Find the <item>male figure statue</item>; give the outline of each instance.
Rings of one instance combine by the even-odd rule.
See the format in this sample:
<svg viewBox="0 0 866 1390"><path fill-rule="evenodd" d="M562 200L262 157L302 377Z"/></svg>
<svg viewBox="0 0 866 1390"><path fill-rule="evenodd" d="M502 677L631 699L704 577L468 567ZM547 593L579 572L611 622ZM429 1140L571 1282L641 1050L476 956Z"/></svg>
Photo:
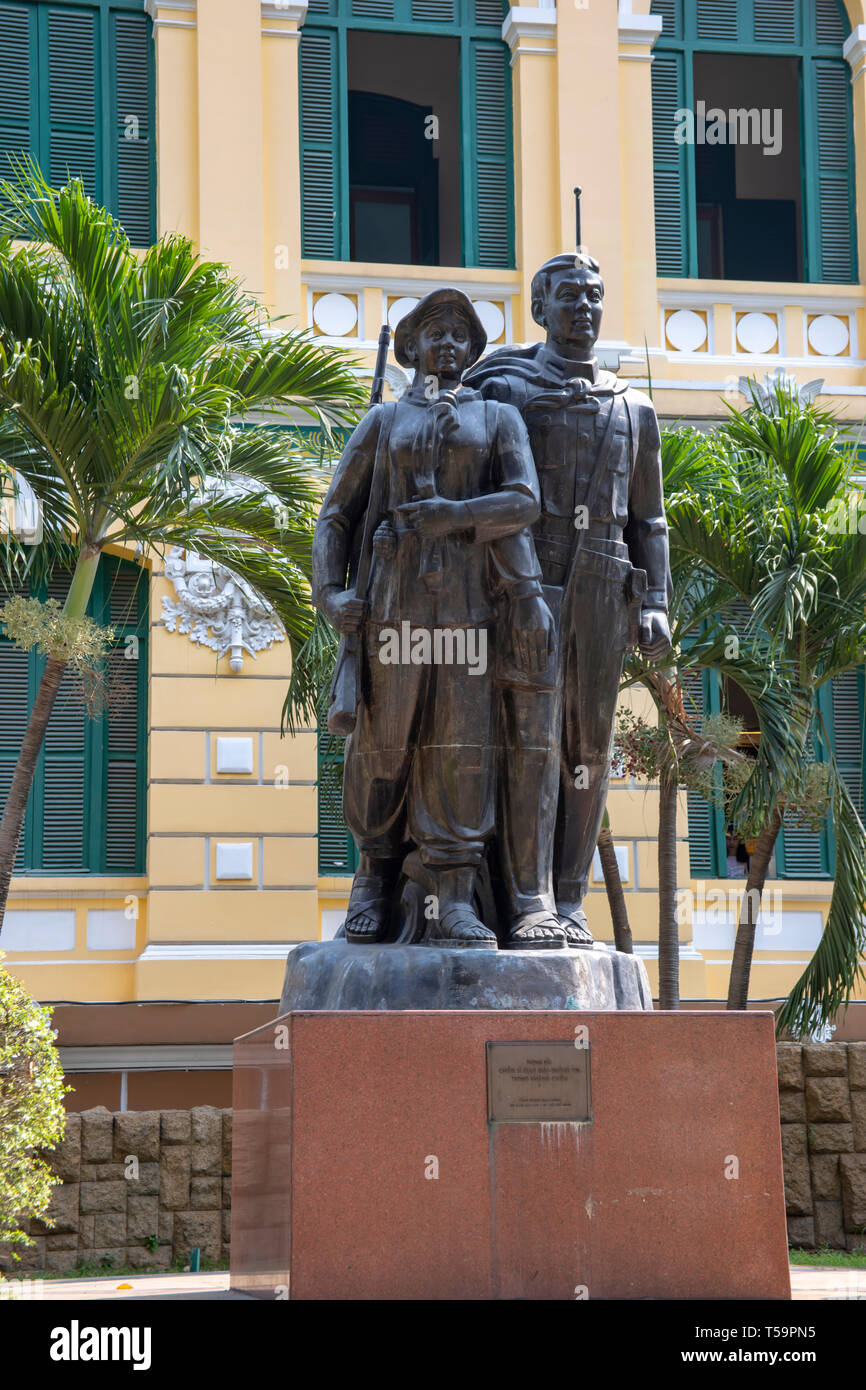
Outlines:
<svg viewBox="0 0 866 1390"><path fill-rule="evenodd" d="M553 841L552 887L560 920L573 947L593 945L582 905L607 794L614 714L625 651L635 642L649 658L658 659L671 647L667 611L669 576L667 527L664 515L658 423L650 399L599 367L594 354L602 319L604 287L596 260L580 253L556 256L539 268L531 286L533 319L546 330L546 342L526 349L503 349L487 357L466 377L486 398L516 405L526 421L540 483L541 512L533 531L546 597L558 626L557 655L544 677L516 675L503 689L504 746L512 745L503 769L503 875L513 920L518 924L549 908L551 881L544 848Z"/></svg>
<svg viewBox="0 0 866 1390"><path fill-rule="evenodd" d="M506 640L517 668L531 673L547 666L553 623L541 594L540 573L528 529L539 513L538 485L526 430L517 410L461 388L463 369L481 356L487 337L470 301L457 289L440 289L426 296L396 328L396 360L415 369L415 383L395 405L374 406L362 420L345 447L319 516L313 549L313 597L336 630L362 633L362 691L355 728L346 743L343 794L344 816L359 848L359 866L352 887L345 926L347 941L362 944L389 939L396 884L401 875L434 906L425 940L442 945L496 949L498 937L479 919L474 904L477 870L494 831L498 712L493 675L493 643ZM377 495L383 498L381 514L374 516L369 604L357 598L353 585L368 507ZM519 947L565 946L565 933L553 917L545 928L517 934L509 944ZM453 659L459 635L479 653L490 649L490 666ZM436 663L435 633L447 636L451 657ZM497 552L506 537L507 555Z"/></svg>

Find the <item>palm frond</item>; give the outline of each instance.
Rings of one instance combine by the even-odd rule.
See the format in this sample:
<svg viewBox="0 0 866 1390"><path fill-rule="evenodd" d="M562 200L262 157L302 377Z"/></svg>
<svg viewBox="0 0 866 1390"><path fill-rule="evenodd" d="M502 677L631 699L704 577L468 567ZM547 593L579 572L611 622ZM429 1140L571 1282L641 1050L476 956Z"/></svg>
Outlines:
<svg viewBox="0 0 866 1390"><path fill-rule="evenodd" d="M777 1014L777 1032L789 1032L793 1037L810 1036L822 1025L833 1022L837 1012L849 1004L858 979L866 979L861 959L866 947L866 832L835 762L830 760L833 783L833 825L836 844L836 865L832 896L825 929L815 953Z"/></svg>

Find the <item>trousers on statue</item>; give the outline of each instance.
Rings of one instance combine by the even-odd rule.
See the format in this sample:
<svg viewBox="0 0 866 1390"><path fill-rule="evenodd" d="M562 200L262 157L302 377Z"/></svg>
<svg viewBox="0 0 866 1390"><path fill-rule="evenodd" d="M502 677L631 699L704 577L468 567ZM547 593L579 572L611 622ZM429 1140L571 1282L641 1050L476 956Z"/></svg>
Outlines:
<svg viewBox="0 0 866 1390"><path fill-rule="evenodd" d="M508 750L501 767L502 806L510 806L501 855L504 886L513 918L556 905L564 913L580 905L586 892L609 784L614 716L629 632L626 580L630 565L623 564L623 582L580 568L563 605L561 589L549 606L558 620L558 674L554 688L515 684L503 688L503 746Z"/></svg>
<svg viewBox="0 0 866 1390"><path fill-rule="evenodd" d="M443 867L478 866L494 827L494 795L495 761L492 682L468 664L382 664L378 625L369 625L364 677L369 696L360 703L356 730L346 742L343 793L344 818L360 850L373 858L392 859L402 855L413 844L424 864Z"/></svg>

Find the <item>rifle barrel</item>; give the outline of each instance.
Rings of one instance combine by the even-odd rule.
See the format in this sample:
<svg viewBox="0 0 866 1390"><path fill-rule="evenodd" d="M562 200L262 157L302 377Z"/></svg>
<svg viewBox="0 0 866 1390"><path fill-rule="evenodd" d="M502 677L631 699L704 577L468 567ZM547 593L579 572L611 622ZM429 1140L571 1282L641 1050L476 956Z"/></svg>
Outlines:
<svg viewBox="0 0 866 1390"><path fill-rule="evenodd" d="M386 365L391 333L390 327L387 323L382 326L379 334L377 356L370 398L370 407L381 403L383 395Z"/></svg>

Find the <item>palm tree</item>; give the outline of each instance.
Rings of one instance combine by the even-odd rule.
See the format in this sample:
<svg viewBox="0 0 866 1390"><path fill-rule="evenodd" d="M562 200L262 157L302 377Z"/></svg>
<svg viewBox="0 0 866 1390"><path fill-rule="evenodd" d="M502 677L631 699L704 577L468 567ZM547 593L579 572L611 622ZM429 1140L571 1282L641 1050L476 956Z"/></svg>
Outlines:
<svg viewBox="0 0 866 1390"><path fill-rule="evenodd" d="M650 693L657 710L658 728L626 720L617 737L618 746L636 775L659 783L659 998L661 1008L679 1008L679 934L676 867L676 806L679 789L698 791L714 802L734 788L733 808L753 823L768 803L774 803L782 787L789 787L798 779L807 727L805 711L796 696L789 670L760 628L738 634L725 615L739 595L730 583L704 566L700 556L679 547L677 530L672 524L670 618L673 651L656 664L645 661L639 653L631 653L624 670L623 689L640 682ZM690 427L665 431L662 440L662 463L668 509L682 497L699 498L716 477L716 466L704 435ZM734 680L753 703L761 731L758 756L753 762L736 746L740 731L731 720L717 715L702 721L687 691L705 668ZM756 899L748 894L743 907Z"/></svg>
<svg viewBox="0 0 866 1390"><path fill-rule="evenodd" d="M0 184L0 459L32 488L43 509L45 563L65 550L74 556L74 571L61 613L11 609L15 627L37 629L47 658L0 826L0 923L39 750L64 671L100 651L84 617L102 551L108 543L161 554L170 545L188 547L236 572L274 606L296 653L313 630L310 591L311 537L320 490L299 436L262 427L243 427L244 416L263 410L285 417L293 408L307 414L327 431L353 417L364 395L344 355L313 343L300 331L278 334L267 327L257 301L243 292L224 266L199 259L189 240L167 236L139 256L133 252L120 224L87 197L79 180L54 191L32 164L20 164L14 180Z"/></svg>
<svg viewBox="0 0 866 1390"><path fill-rule="evenodd" d="M770 859L792 788L796 802L811 735L826 749L837 864L830 908L821 943L779 1013L778 1026L798 1035L814 1031L848 1002L860 970L866 902L866 833L850 793L836 766L831 741L816 712L819 688L866 658L866 538L857 527L839 526L840 511L857 491L858 464L855 448L842 439L834 418L780 382L764 401L754 390L752 404L740 412L730 407L730 420L704 439L705 467L696 486L682 479L666 496L673 551L752 611L743 637L767 641L771 656L790 678L792 701L808 715L798 734L799 762L783 775L764 759L768 777L752 791L753 809L762 809L761 831L737 935L728 1000L729 1008L745 1008L757 913ZM743 685L737 662L732 678Z"/></svg>
<svg viewBox="0 0 866 1390"><path fill-rule="evenodd" d="M611 829L608 811L605 809L597 841L597 847L602 868L606 891L611 914L616 951L633 954L633 941L622 883L615 852L615 845Z"/></svg>

